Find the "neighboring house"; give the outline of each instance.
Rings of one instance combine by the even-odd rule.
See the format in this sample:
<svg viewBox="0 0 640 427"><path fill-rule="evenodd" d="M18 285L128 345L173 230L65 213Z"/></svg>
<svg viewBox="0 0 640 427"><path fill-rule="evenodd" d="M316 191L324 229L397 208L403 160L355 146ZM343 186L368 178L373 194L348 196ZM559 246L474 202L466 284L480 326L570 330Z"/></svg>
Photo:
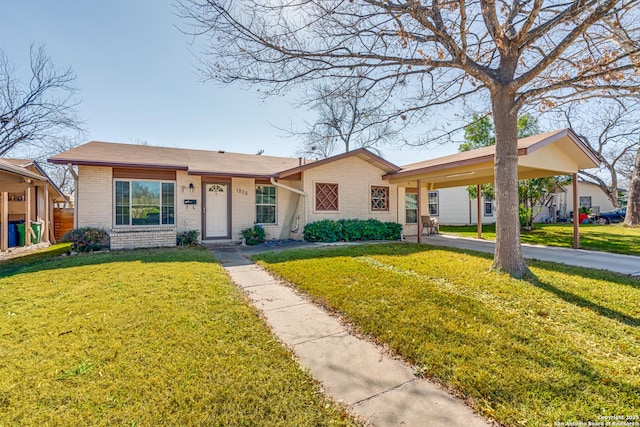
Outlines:
<svg viewBox="0 0 640 427"><path fill-rule="evenodd" d="M430 192L430 197L435 203L435 207L430 208L432 216L438 217L439 223L449 225L464 225L477 224L477 200L469 198L467 187L456 187L452 188L446 188ZM555 194L546 206L534 208L536 213L540 210L534 221L539 222L553 222L570 218L573 204L573 190L571 185L567 185ZM598 185L583 181L578 181L579 206L591 208L594 213L610 211L615 208L611 202ZM483 224L495 223L495 200L482 197L481 202L481 218Z"/></svg>
<svg viewBox="0 0 640 427"><path fill-rule="evenodd" d="M58 164L70 164L78 166L75 199L76 227L98 227L108 230L112 249L176 245L176 234L183 231L198 230L203 241L240 241L240 231L257 223L263 225L269 239L301 239L304 226L308 223L323 219L356 218L372 218L384 221L399 221L397 188L383 179L383 175L395 172L401 169L363 148L319 161L306 162L302 159L228 153L221 151L209 151L98 142L94 141L54 156L48 161Z"/></svg>
<svg viewBox="0 0 640 427"><path fill-rule="evenodd" d="M53 235L54 219L54 204L67 202L64 195L60 190L51 180L37 162L23 159L0 159L0 250L4 251L19 244L18 229L24 233L22 240L26 246L36 242L34 238L39 237L42 242L49 242ZM33 227L40 232L40 237L29 231L33 229L31 223L40 224Z"/></svg>

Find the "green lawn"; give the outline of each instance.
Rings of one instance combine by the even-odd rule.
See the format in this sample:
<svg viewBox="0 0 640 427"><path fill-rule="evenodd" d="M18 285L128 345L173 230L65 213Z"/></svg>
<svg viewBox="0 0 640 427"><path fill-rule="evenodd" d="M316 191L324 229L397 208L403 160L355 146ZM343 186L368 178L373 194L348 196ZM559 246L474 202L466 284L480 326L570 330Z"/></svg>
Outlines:
<svg viewBox="0 0 640 427"><path fill-rule="evenodd" d="M640 255L640 228L633 228L625 227L620 224L605 225L592 224L588 225L580 225L580 244L582 249L594 250L633 255ZM531 231L523 230L521 234L521 242L526 243L554 246L573 247L573 224L536 224L535 228ZM477 231L476 226L448 226L442 225L439 230L443 233L448 233L468 237L477 237ZM495 240L495 224L483 226L483 238L490 240Z"/></svg>
<svg viewBox="0 0 640 427"><path fill-rule="evenodd" d="M311 377L300 368L290 352L283 348L206 250L187 248L84 255L57 259L58 247L51 250L48 255L37 254L0 264L0 425L291 425L355 425L351 418L324 397Z"/></svg>
<svg viewBox="0 0 640 427"><path fill-rule="evenodd" d="M383 343L416 366L416 372L445 384L467 400L477 411L506 425L548 426L558 422L596 422L601 415L637 415L640 407L640 280L598 271L539 262L529 264L538 280L528 282L490 271L491 256L484 254L410 244L388 244L285 252L259 255L260 262L275 274L285 278L318 302L342 314L362 332Z"/></svg>

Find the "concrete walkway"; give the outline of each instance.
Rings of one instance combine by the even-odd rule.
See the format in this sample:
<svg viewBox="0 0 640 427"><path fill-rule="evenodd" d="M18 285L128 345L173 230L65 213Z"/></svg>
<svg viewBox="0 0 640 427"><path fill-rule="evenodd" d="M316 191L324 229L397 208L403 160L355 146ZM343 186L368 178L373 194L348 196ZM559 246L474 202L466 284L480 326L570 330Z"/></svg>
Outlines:
<svg viewBox="0 0 640 427"><path fill-rule="evenodd" d="M380 348L366 340L351 335L339 320L270 275L263 269L249 261L237 247L224 248L213 248L212 253L221 263L236 284L243 289L255 306L262 311L271 328L281 341L294 351L300 361L323 386L328 395L346 405L371 426L463 426L468 427L492 425L476 414L460 400L453 397L437 385L414 376L412 368L404 362L389 357Z"/></svg>
<svg viewBox="0 0 640 427"><path fill-rule="evenodd" d="M576 266L606 270L633 276L640 276L640 257L595 251L527 244L522 244L523 258L556 262ZM495 241L466 238L450 235L431 235L423 237L423 243L438 246L452 247L483 252L494 253L495 247Z"/></svg>

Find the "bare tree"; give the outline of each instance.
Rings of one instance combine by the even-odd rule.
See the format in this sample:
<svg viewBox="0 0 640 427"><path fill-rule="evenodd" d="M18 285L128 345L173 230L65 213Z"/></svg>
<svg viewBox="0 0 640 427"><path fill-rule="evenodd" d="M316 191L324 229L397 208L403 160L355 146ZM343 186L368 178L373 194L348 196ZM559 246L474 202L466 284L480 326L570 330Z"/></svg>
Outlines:
<svg viewBox="0 0 640 427"><path fill-rule="evenodd" d="M301 140L302 144L299 154L309 157L329 157L339 150L349 151L355 147L371 149L380 155L379 146L393 142L400 135L400 131L405 122L400 118L400 125L393 122L385 110L386 99L379 99L368 94L365 80L346 81L338 85L323 83L313 85L310 92L306 96L301 105L317 112L318 116L316 120L312 122L305 121L301 129L296 129L293 125L288 129L283 129L288 137L292 137Z"/></svg>
<svg viewBox="0 0 640 427"><path fill-rule="evenodd" d="M630 182L629 188L627 209L624 224L625 226L634 227L640 226L640 147L636 151L635 162Z"/></svg>
<svg viewBox="0 0 640 427"><path fill-rule="evenodd" d="M640 134L640 102L636 100L627 100L611 99L562 107L561 112L566 122L594 152L601 163L599 171L579 171L580 175L587 181L596 184L616 207L621 207L618 195L621 178L625 177L625 167L633 161L634 150L638 149L638 134Z"/></svg>
<svg viewBox="0 0 640 427"><path fill-rule="evenodd" d="M267 87L268 93L277 93L294 85L320 79L350 80L364 77L369 85L368 89L395 100L394 117L405 115L412 120L422 119L424 113L445 108L452 109L464 102L489 100L494 119L496 142L495 168L497 237L493 268L521 277L528 272L521 251L518 218L517 162L517 116L524 105L546 108L597 94L606 96L635 93L640 78L630 58L639 50L635 44L622 48L611 27L619 29L632 40L640 39L640 30L637 26L639 0L517 0L496 2L492 0L352 0L179 0L179 13L193 25L191 32L206 41L202 70L206 77L225 83L244 82Z"/></svg>
<svg viewBox="0 0 640 427"><path fill-rule="evenodd" d="M76 110L79 101L75 98L77 90L73 85L75 77L71 69L60 70L56 68L42 46L36 47L32 45L30 51L30 76L25 82L16 76L16 69L4 52L0 49L0 157L7 154L34 155L49 155L60 151L60 146L65 144L71 138L83 135L84 125Z"/></svg>

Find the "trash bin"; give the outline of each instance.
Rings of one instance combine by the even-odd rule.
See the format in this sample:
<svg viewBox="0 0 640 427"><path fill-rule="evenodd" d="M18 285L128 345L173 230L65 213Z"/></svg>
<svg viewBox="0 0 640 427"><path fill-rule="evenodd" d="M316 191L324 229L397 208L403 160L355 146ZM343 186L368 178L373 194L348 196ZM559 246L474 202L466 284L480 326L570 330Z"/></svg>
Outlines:
<svg viewBox="0 0 640 427"><path fill-rule="evenodd" d="M31 243L33 244L40 243L41 239L42 222L31 222L31 227L35 235L35 237L32 236L32 240Z"/></svg>
<svg viewBox="0 0 640 427"><path fill-rule="evenodd" d="M25 224L23 223L17 223L16 226L18 237L18 246L24 246L25 244Z"/></svg>
<svg viewBox="0 0 640 427"><path fill-rule="evenodd" d="M18 246L18 237L17 224L14 222L9 222L8 227L8 247L14 247Z"/></svg>

